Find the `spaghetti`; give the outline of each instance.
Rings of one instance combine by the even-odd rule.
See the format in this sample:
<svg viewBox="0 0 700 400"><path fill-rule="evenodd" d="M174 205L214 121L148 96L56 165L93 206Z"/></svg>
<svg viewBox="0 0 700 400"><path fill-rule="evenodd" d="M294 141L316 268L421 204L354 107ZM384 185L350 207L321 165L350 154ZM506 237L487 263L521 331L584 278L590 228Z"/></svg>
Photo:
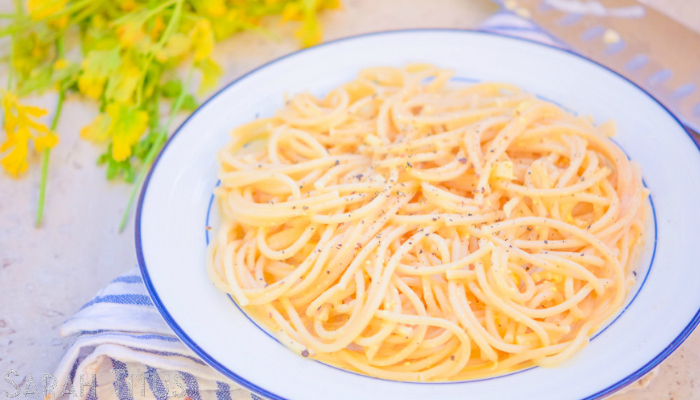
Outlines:
<svg viewBox="0 0 700 400"><path fill-rule="evenodd" d="M207 270L215 286L226 292L290 348L305 356L380 378L408 381L461 380L502 373L529 366L558 364L586 345L593 330L620 308L634 279L633 269L643 242L648 194L641 181L641 170L608 138L616 130L613 122L594 127L590 120L574 116L511 85L488 82L453 88L450 71L423 64L397 68L381 67L362 70L357 79L318 99L307 93L296 95L272 118L256 120L234 130L231 141L219 152L221 186L215 191L224 219L207 250Z"/></svg>

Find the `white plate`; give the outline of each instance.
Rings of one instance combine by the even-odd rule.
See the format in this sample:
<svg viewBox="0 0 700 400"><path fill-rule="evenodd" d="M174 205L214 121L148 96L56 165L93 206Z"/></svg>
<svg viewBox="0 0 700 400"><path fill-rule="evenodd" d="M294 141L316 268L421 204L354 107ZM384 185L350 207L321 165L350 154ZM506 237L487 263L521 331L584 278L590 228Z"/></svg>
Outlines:
<svg viewBox="0 0 700 400"><path fill-rule="evenodd" d="M700 321L700 269L695 267L699 218L696 204L700 194L700 159L697 147L677 120L652 97L621 76L580 56L536 43L479 32L450 30L412 30L371 34L331 42L283 57L263 66L233 82L209 100L184 123L166 145L147 178L139 203L136 230L136 243L142 275L155 304L177 335L210 365L248 389L266 397L285 399L447 399L575 399L604 397L641 377L676 349ZM640 278L628 299L628 304L589 345L564 364L554 368L535 368L491 379L449 383L409 383L380 380L345 371L294 354L261 330L224 294L211 285L205 270L206 227L212 191L218 179L214 155L229 139L227 131L260 115L267 116L283 105L283 94L309 90L317 95L353 78L362 67L381 65L401 66L408 62L426 62L454 69L460 78L509 82L601 122L614 117L618 125L617 141L629 155L641 164L645 181L651 192L656 214L638 272Z"/></svg>

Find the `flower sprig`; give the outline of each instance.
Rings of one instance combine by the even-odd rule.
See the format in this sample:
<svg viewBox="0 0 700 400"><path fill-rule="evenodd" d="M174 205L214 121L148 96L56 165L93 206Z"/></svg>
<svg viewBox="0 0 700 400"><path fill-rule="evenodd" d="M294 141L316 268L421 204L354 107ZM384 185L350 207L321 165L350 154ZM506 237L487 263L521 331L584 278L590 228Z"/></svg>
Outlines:
<svg viewBox="0 0 700 400"><path fill-rule="evenodd" d="M98 164L105 165L107 179L120 179L136 185L122 221L122 229L128 220L129 210L142 179L165 142L174 115L183 111L192 111L199 105L195 96L205 94L215 86L223 70L211 56L216 42L244 30L262 31L261 19L270 15L281 15L283 21L300 21L296 36L305 47L321 41L321 32L317 17L321 10L340 7L338 0L27 0L24 4L15 0L16 11L6 25L0 28L0 36L10 36L10 45L5 49L10 73L8 90L0 94L5 121L5 141L0 150L3 168L12 176L21 176L28 167L30 150L42 154L42 175L36 224L41 222L47 177L50 148L58 144L58 136L54 132L67 93L76 93L99 103L99 114L80 131L81 138L104 145L105 151L98 159ZM50 129L36 121L46 111L19 104L19 97L54 89L60 94ZM194 74L200 77L195 93L190 92ZM190 71L183 77L182 70Z"/></svg>

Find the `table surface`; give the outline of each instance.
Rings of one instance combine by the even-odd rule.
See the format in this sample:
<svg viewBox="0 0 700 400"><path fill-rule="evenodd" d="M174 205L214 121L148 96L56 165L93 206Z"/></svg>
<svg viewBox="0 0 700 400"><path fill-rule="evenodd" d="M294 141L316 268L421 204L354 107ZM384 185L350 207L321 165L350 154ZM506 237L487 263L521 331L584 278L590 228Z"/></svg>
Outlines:
<svg viewBox="0 0 700 400"><path fill-rule="evenodd" d="M122 234L117 231L131 188L124 184L107 182L104 178L104 169L94 164L102 149L79 139L79 129L93 118L97 111L94 104L71 97L65 107L58 127L62 142L52 151L45 220L41 229L34 228L33 220L38 194L39 171L37 158L26 178L19 181L0 176L0 338L0 373L14 368L23 378L31 374L35 379L43 373L52 373L73 338L60 338L59 326L113 278L136 264L132 221ZM425 27L474 28L497 8L490 0L344 0L344 10L324 14L325 40L379 30ZM696 330L685 343L660 366L658 373L647 386L614 396L614 400L645 399L700 399L700 330ZM221 85L266 62L297 49L297 44L290 38L295 26L269 21L270 28L285 38L276 41L251 33L240 34L216 47L215 56L227 70ZM642 0L693 29L700 31L700 0ZM54 94L31 100L52 110L56 100ZM11 0L1 0L0 8L5 8ZM13 389L3 382L0 389Z"/></svg>

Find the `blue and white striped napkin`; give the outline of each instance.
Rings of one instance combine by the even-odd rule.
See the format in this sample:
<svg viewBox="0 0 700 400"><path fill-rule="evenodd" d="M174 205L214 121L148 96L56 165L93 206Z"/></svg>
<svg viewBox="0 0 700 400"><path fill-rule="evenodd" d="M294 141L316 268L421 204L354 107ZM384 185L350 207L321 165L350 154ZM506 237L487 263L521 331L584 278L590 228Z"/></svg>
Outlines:
<svg viewBox="0 0 700 400"><path fill-rule="evenodd" d="M76 335L75 341L65 354L57 369L56 376L60 385L56 388L55 397L68 399L69 391L75 391L74 396L91 400L117 400L186 398L190 400L259 400L258 396L240 387L203 362L184 344L178 339L160 315L148 294L138 268L133 268L110 283L61 326L61 335L65 337ZM561 47L565 45L530 21L507 12L498 12L483 23L481 30L530 39ZM72 386L63 383L70 382Z"/></svg>

